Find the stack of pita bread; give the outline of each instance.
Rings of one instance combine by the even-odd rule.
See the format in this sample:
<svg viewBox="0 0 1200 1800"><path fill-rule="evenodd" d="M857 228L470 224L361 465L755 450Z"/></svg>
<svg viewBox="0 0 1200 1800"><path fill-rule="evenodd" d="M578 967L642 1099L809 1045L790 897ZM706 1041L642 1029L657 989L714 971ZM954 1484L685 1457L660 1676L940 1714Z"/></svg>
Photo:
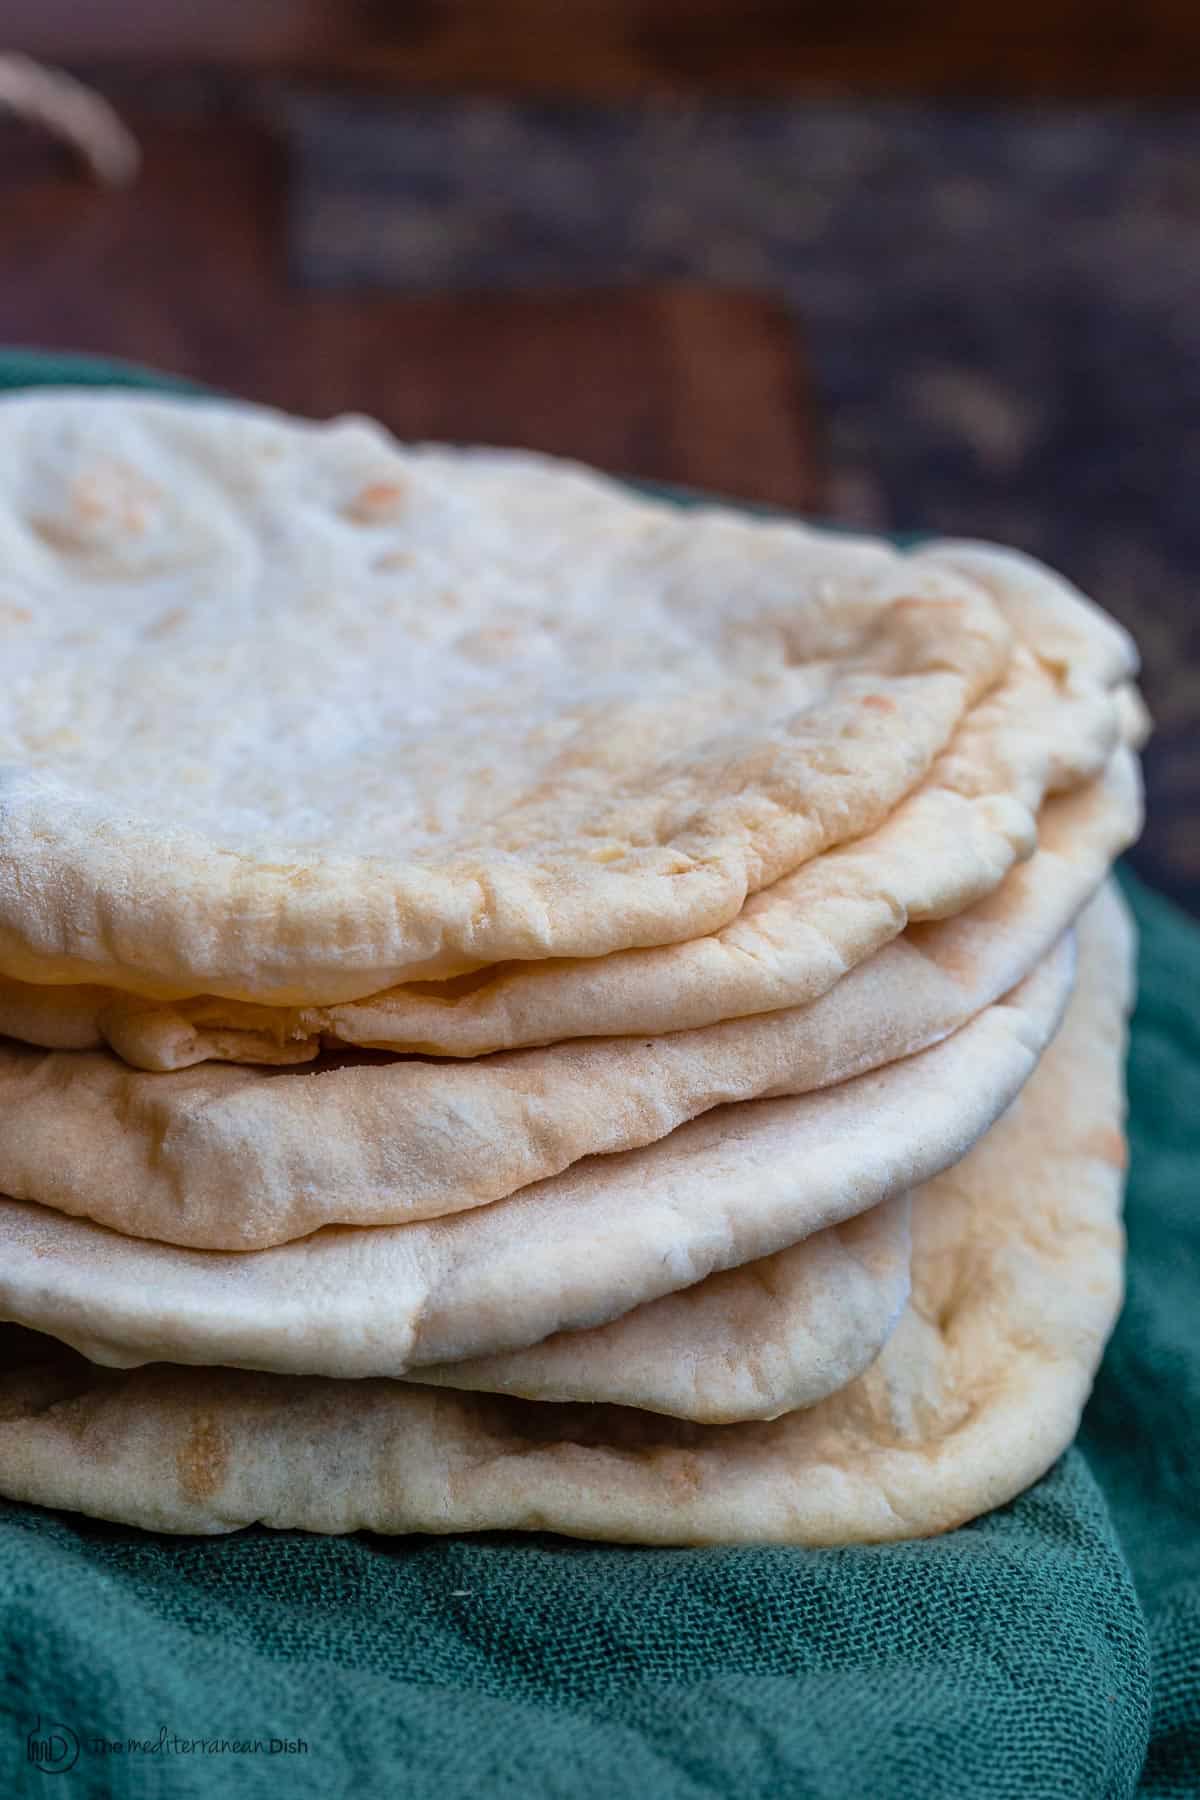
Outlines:
<svg viewBox="0 0 1200 1800"><path fill-rule="evenodd" d="M1134 649L1114 622L1038 564L986 546L933 541L904 553L880 541L650 500L577 467L518 453L401 447L363 420L316 425L229 403L61 391L0 402L0 1032L0 1492L157 1529L216 1533L254 1522L328 1532L523 1528L645 1543L842 1543L939 1532L1015 1495L1069 1442L1121 1295L1122 1037L1131 988L1132 932L1107 871L1140 822Z"/></svg>

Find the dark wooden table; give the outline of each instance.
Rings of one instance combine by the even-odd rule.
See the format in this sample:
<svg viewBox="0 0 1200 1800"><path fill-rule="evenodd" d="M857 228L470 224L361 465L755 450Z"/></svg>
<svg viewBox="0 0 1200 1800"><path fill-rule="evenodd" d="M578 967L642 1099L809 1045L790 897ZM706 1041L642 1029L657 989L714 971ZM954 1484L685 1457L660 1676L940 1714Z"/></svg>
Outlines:
<svg viewBox="0 0 1200 1800"><path fill-rule="evenodd" d="M689 286L506 296L308 295L289 283L285 239L287 173L282 152L265 130L241 121L135 121L146 161L140 182L124 192L90 186L52 151L11 129L0 144L0 342L107 353L162 367L237 394L319 416L345 410L367 411L404 437L511 443L580 457L616 472L696 485L807 510L820 510L824 493L813 411L794 324L784 308L760 296Z"/></svg>

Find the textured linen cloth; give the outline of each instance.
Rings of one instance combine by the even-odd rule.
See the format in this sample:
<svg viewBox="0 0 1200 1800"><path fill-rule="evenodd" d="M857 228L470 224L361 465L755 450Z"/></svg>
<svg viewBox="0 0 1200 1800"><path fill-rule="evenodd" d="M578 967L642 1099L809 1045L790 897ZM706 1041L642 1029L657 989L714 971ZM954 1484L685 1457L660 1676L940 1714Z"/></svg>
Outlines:
<svg viewBox="0 0 1200 1800"><path fill-rule="evenodd" d="M806 1796L827 1800L1015 1800L1026 1795L1102 1800L1136 1794L1183 1800L1200 1795L1200 927L1127 878L1141 933L1141 977L1130 1064L1129 1296L1077 1444L1018 1501L938 1540L861 1549L636 1550L533 1537L323 1539L253 1530L218 1539L168 1538L0 1501L0 1793L194 1797L375 1795L583 1800L652 1795L658 1800ZM79 364L0 355L0 385L79 378ZM89 378L125 378L85 364Z"/></svg>

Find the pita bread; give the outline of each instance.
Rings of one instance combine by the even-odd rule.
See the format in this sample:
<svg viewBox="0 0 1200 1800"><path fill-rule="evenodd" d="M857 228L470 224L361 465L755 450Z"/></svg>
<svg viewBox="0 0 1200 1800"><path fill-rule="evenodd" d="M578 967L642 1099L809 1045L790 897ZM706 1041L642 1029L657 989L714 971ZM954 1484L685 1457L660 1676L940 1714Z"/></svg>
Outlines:
<svg viewBox="0 0 1200 1800"><path fill-rule="evenodd" d="M317 425L225 401L60 390L0 400L0 536L5 582L5 674L0 715L0 969L19 980L98 983L152 994L327 1004L500 960L589 955L694 937L733 918L748 895L832 846L874 828L924 776L964 715L1004 674L1013 640L1001 614L974 581L889 547L716 509L684 513L566 464L518 453L401 447L360 419ZM1117 680L1131 673L1131 651L1114 626L1104 639Z"/></svg>
<svg viewBox="0 0 1200 1800"><path fill-rule="evenodd" d="M1097 681L1105 685L1118 678L1117 645L1110 633L1116 622L1074 586L1033 557L1012 548L974 540L926 539L913 552L915 561L964 574L993 597L1019 639L1033 647L1045 666L1056 669L1070 685ZM1136 663L1123 671L1131 675Z"/></svg>
<svg viewBox="0 0 1200 1800"><path fill-rule="evenodd" d="M745 1543L831 1545L923 1536L949 1529L1011 1498L1042 1474L1070 1441L1121 1298L1122 1019L1129 1000L1133 940L1111 890L1083 922L1080 986L1062 1031L1018 1101L973 1153L915 1196L914 1300L904 1320L868 1373L822 1404L769 1423L703 1427L620 1407L556 1406L376 1381L353 1383L162 1366L116 1374L59 1354L16 1371L0 1387L0 1488L13 1499L72 1508L158 1530L219 1533L257 1521L287 1529L457 1532L484 1529L551 1530L587 1538L658 1544Z"/></svg>
<svg viewBox="0 0 1200 1800"><path fill-rule="evenodd" d="M469 1056L584 1036L659 1035L789 1006L807 1005L913 921L950 916L986 896L1037 843L1037 810L1046 795L1074 787L1101 769L1119 726L1133 745L1145 735L1145 714L1132 688L1066 690L1060 672L1045 669L1021 648L1000 687L974 710L922 785L874 833L825 854L750 899L730 925L691 942L594 958L499 965L447 982L399 986L366 999L328 1008L271 1008L209 996L167 1004L95 986L59 988L0 979L0 1031L46 1048L89 1049L108 1044L131 1065L150 1070L181 1069L209 1059L296 1065L344 1043L405 1053Z"/></svg>
<svg viewBox="0 0 1200 1800"><path fill-rule="evenodd" d="M1050 803L1043 830L1045 846L990 898L952 920L910 929L811 1005L648 1039L587 1040L456 1063L391 1060L294 1073L213 1064L165 1075L135 1073L109 1053L46 1053L0 1043L0 1192L90 1218L132 1235L201 1248L243 1250L279 1245L330 1224L381 1225L438 1217L498 1200L592 1155L610 1155L652 1143L717 1105L809 1092L883 1066L939 1041L1015 986L1050 949L1104 878L1113 855L1136 834L1141 815L1136 763L1122 751L1102 782Z"/></svg>
<svg viewBox="0 0 1200 1800"><path fill-rule="evenodd" d="M1018 1092L1054 1031L1071 986L1074 947L1066 940L1015 991L931 1050L819 1094L719 1108L644 1149L584 1161L503 1201L430 1222L366 1229L335 1227L273 1249L239 1254L188 1249L131 1238L29 1203L0 1198L0 1319L46 1331L98 1362L124 1364L163 1359L343 1376L398 1375L413 1367L522 1348L560 1331L598 1325L721 1270L769 1256L905 1190L960 1157Z"/></svg>
<svg viewBox="0 0 1200 1800"><path fill-rule="evenodd" d="M453 1389L508 1394L541 1401L619 1404L712 1424L775 1418L840 1390L871 1365L901 1318L911 1287L911 1200L903 1193L779 1253L712 1276L684 1290L645 1304L604 1326L560 1333L520 1351L409 1371L407 1380Z"/></svg>
<svg viewBox="0 0 1200 1800"><path fill-rule="evenodd" d="M459 1389L513 1393L544 1400L584 1400L627 1405L712 1424L776 1416L834 1393L871 1365L902 1314L911 1289L911 1201L903 1193L770 1257L707 1278L693 1286L644 1305L606 1326L558 1334L523 1351L411 1371L406 1379ZM6 1337L44 1349L49 1339L18 1326L0 1325L0 1368Z"/></svg>

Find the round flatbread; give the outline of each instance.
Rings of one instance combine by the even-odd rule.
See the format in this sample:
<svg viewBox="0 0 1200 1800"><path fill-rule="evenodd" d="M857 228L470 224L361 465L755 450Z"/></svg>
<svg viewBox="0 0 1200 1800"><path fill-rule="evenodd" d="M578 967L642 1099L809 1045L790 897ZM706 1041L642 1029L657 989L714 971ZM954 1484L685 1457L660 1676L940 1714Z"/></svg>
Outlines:
<svg viewBox="0 0 1200 1800"><path fill-rule="evenodd" d="M328 1004L506 959L583 956L690 938L735 917L746 897L834 845L872 829L920 782L967 712L1005 673L1013 633L976 579L876 542L750 518L723 508L685 512L568 465L524 454L402 447L363 420L317 425L227 401L61 390L0 400L0 533L5 679L0 697L0 970L19 981L96 982L149 994ZM1113 627L1107 651L1128 675L1129 653Z"/></svg>
<svg viewBox="0 0 1200 1800"><path fill-rule="evenodd" d="M1074 947L1066 939L1015 991L931 1050L817 1094L719 1108L644 1149L586 1160L505 1200L430 1222L368 1229L330 1228L277 1248L241 1254L186 1249L131 1238L29 1203L0 1199L0 1318L46 1331L101 1362L128 1364L159 1359L350 1376L404 1373L408 1368L527 1347L559 1331L599 1325L716 1272L769 1256L911 1187L960 1157L1019 1091L1056 1027L1071 987Z"/></svg>
<svg viewBox="0 0 1200 1800"><path fill-rule="evenodd" d="M540 1401L618 1404L711 1424L774 1418L835 1393L871 1365L901 1318L911 1287L911 1201L903 1193L770 1257L710 1276L693 1286L641 1306L606 1325L556 1334L523 1350L409 1371L407 1380L460 1390L507 1394Z"/></svg>
<svg viewBox="0 0 1200 1800"><path fill-rule="evenodd" d="M211 1064L169 1074L137 1074L110 1053L48 1053L0 1043L0 1192L88 1217L131 1235L209 1249L253 1250L287 1242L330 1224L379 1225L437 1218L492 1202L560 1173L587 1156L611 1155L650 1144L718 1105L811 1092L885 1066L941 1040L1014 987L1050 951L1140 823L1140 788L1135 759L1121 751L1102 781L1059 798L1046 809L1041 849L988 898L955 918L908 929L811 1005L655 1037L589 1040L453 1063L388 1058L294 1072Z"/></svg>
<svg viewBox="0 0 1200 1800"><path fill-rule="evenodd" d="M587 1036L654 1036L810 1002L913 922L948 917L984 899L1036 845L1042 801L1096 777L1118 740L1135 749L1146 736L1147 721L1135 688L1111 688L1090 673L1096 648L1089 632L1081 632L1061 667L1043 663L1019 645L1001 684L973 710L919 787L877 829L814 860L749 899L729 925L687 942L594 957L493 965L447 981L410 983L334 1007L271 1007L207 995L168 1003L91 984L55 986L0 977L0 1032L49 1049L92 1049L107 1045L135 1067L163 1072L215 1059L292 1066L348 1044L403 1053L469 1056ZM1054 579L1042 572L1042 585L1055 593Z"/></svg>
<svg viewBox="0 0 1200 1800"><path fill-rule="evenodd" d="M0 1383L0 1489L13 1499L56 1505L159 1530L220 1533L252 1523L320 1531L554 1530L579 1537L654 1544L753 1543L832 1545L922 1536L949 1529L1011 1498L1040 1476L1070 1442L1121 1299L1122 1026L1132 987L1132 933L1111 891L1083 922L1080 983L1063 1029L1018 1100L971 1154L914 1197L914 1297L908 1314L868 1373L822 1404L768 1423L698 1426L623 1407L560 1405L425 1389L397 1381L346 1382L161 1366L114 1374L58 1351L18 1367Z"/></svg>

